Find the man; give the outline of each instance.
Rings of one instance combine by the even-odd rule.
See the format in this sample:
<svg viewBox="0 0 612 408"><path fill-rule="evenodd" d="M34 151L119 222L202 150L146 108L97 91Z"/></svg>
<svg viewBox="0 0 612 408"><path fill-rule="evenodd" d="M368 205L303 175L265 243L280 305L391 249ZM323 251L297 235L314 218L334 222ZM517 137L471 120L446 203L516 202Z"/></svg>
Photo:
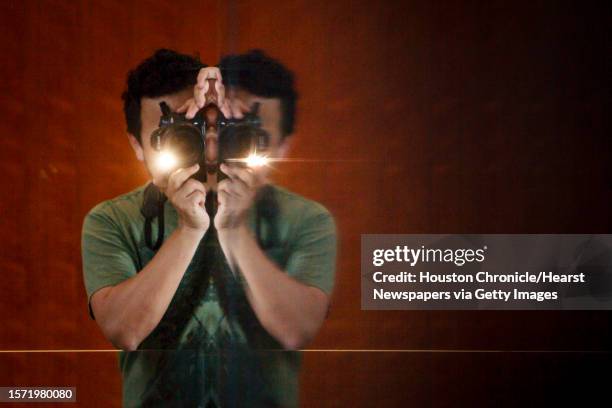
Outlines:
<svg viewBox="0 0 612 408"><path fill-rule="evenodd" d="M121 349L120 362L123 379L124 406L296 406L300 356L295 351L312 340L326 316L334 278L336 239L334 222L328 211L318 204L266 182L266 169L251 169L217 163L217 129L213 125L219 111L239 119L258 102L261 126L269 135L269 157L281 158L286 154L294 125L296 95L292 75L283 65L258 51L223 58L218 68L205 67L196 59L167 50L159 50L130 73L123 98L130 145L151 176L153 183L98 205L85 217L82 239L84 277L91 313L108 340ZM212 173L204 184L193 177L199 166L176 169L169 174L154 166L159 154L151 145L151 135L158 127L161 114L159 102L166 102L173 111L186 112L189 118L203 107L207 118L205 164L210 168L217 166L229 177L218 183ZM168 198L147 234L163 230L163 243L156 251L147 244L160 237L146 237L143 210L146 193L153 188Z"/></svg>

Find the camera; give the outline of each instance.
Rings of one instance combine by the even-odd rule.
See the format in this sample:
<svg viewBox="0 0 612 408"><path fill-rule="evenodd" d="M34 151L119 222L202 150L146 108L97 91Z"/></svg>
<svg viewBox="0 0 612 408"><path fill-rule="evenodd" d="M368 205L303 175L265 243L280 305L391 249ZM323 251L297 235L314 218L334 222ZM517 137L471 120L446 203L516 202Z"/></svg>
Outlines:
<svg viewBox="0 0 612 408"><path fill-rule="evenodd" d="M218 165L207 164L205 159L206 143L205 137L207 126L213 125L206 123L204 110L200 110L192 119L187 119L184 114L172 112L170 108L165 102L161 102L160 106L162 114L159 124L159 128L151 134L151 145L159 154L158 167L169 172L171 169L189 167L199 163L200 169L193 177L201 182L205 182L208 174L217 173L217 181L226 178L225 174L221 172ZM218 110L215 124L218 136L218 156L217 163L225 163L229 165L248 166L256 167L266 163L265 154L268 148L270 136L266 131L261 128L261 121L258 115L259 104L255 103L252 109L242 119L227 118Z"/></svg>

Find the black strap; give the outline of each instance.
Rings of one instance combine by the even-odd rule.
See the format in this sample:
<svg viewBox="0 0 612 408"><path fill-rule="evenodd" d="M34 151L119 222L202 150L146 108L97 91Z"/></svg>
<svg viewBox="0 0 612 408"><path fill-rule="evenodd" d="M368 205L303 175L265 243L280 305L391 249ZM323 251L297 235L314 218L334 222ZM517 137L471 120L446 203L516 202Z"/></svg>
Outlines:
<svg viewBox="0 0 612 408"><path fill-rule="evenodd" d="M278 203L275 196L274 189L271 185L264 186L258 191L255 205L256 210L255 229L257 241L261 249L267 249L272 242L276 242L278 239L278 228L277 224L279 211ZM262 222L266 222L268 229L268 239L263 243Z"/></svg>
<svg viewBox="0 0 612 408"><path fill-rule="evenodd" d="M161 247L164 239L165 228L164 211L164 206L167 199L165 195L151 182L146 188L144 193L143 204L141 210L142 215L145 217L145 240L146 244L151 250L156 251ZM158 218L158 232L155 244L152 243L152 223L155 218Z"/></svg>

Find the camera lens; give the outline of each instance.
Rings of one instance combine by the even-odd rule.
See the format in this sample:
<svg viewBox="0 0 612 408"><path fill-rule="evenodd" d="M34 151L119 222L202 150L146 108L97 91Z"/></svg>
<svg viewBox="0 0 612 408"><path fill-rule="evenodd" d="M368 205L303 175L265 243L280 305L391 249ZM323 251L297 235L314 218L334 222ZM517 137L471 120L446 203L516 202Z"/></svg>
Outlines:
<svg viewBox="0 0 612 408"><path fill-rule="evenodd" d="M159 151L166 151L171 152L178 159L177 167L189 167L201 162L205 148L203 139L199 129L192 124L182 123L177 123L158 129L152 136L152 145L155 149L158 136L160 141Z"/></svg>
<svg viewBox="0 0 612 408"><path fill-rule="evenodd" d="M267 147L268 139L268 133L261 129L253 127L247 124L237 124L223 128L219 136L219 155L222 162L229 160L244 160L257 149ZM259 140L266 140L259 147Z"/></svg>

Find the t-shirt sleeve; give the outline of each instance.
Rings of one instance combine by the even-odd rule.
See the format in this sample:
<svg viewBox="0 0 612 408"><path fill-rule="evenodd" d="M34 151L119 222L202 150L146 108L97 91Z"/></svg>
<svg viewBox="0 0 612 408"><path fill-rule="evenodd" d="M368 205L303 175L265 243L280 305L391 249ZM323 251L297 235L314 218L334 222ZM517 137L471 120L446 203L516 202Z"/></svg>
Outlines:
<svg viewBox="0 0 612 408"><path fill-rule="evenodd" d="M336 228L333 218L327 210L316 213L314 216L307 217L301 224L294 239L292 250L289 255L286 266L287 273L299 281L311 286L317 287L327 294L331 294L334 285L337 247Z"/></svg>
<svg viewBox="0 0 612 408"><path fill-rule="evenodd" d="M94 318L91 308L91 296L98 290L107 286L113 286L135 275L137 271L134 258L118 225L108 214L94 209L85 218L82 231L82 256L84 281L88 299L90 316Z"/></svg>

